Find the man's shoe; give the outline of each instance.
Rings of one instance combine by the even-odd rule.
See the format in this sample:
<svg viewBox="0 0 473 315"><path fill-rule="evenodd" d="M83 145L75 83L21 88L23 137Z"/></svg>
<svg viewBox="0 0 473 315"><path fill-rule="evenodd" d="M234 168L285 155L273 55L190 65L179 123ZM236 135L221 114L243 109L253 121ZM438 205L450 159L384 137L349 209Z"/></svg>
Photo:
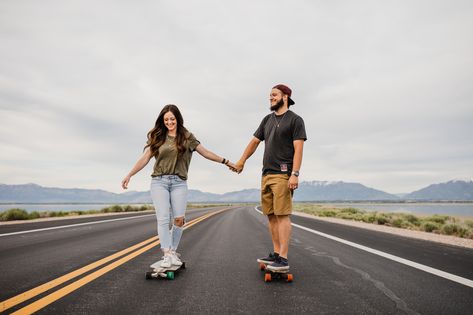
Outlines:
<svg viewBox="0 0 473 315"><path fill-rule="evenodd" d="M277 260L271 264L270 263L267 267L268 270L275 271L285 271L289 270L289 266L288 261L287 259L280 256L279 256Z"/></svg>
<svg viewBox="0 0 473 315"><path fill-rule="evenodd" d="M180 255L175 251L171 251L170 255L171 257L171 264L177 266L181 266L182 264L182 262L179 257Z"/></svg>
<svg viewBox="0 0 473 315"><path fill-rule="evenodd" d="M279 254L277 253L273 253L271 251L267 257L265 257L257 259L257 262L266 264L270 264L275 262L279 256Z"/></svg>

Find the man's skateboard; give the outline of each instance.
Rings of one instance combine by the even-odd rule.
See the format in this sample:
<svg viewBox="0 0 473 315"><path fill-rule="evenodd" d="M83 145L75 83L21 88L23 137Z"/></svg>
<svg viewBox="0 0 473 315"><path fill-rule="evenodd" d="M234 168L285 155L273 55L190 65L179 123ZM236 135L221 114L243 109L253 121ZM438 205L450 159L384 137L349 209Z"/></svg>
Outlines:
<svg viewBox="0 0 473 315"><path fill-rule="evenodd" d="M283 279L287 281L288 282L292 282L293 280L293 275L288 271L290 270L283 270L277 271L268 269L267 267L268 263L259 262L258 261L260 270L265 271L265 275L264 280L266 282L271 282L274 278L274 280L279 279Z"/></svg>
<svg viewBox="0 0 473 315"><path fill-rule="evenodd" d="M185 269L185 262L183 261L181 266L172 265L169 267L161 267L161 264L162 260L160 260L151 265L150 266L151 270L147 272L146 273L146 279L151 279L162 278L172 280L174 279L176 273L181 269Z"/></svg>

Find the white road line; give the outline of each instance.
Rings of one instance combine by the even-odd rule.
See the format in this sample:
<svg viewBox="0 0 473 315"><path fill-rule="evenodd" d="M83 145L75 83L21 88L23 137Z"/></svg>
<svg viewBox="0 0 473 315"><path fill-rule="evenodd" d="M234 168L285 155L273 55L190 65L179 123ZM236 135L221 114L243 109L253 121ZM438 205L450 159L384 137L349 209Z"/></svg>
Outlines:
<svg viewBox="0 0 473 315"><path fill-rule="evenodd" d="M458 283L469 287L473 288L473 281L469 279L465 278L452 274L427 266L390 254L365 246L318 231L293 223L291 223L293 226L312 233L356 248L391 260L426 272L435 275ZM255 207L254 209L261 214L263 213Z"/></svg>
<svg viewBox="0 0 473 315"><path fill-rule="evenodd" d="M81 226L105 223L117 221L127 220L146 217L151 216L155 216L155 214L150 214L146 215L143 215L124 218L120 218L107 220L88 222L76 224L66 225L47 228L30 230L16 232L0 234L0 237L5 236L17 235L22 234L32 233L36 232L52 230L65 228Z"/></svg>

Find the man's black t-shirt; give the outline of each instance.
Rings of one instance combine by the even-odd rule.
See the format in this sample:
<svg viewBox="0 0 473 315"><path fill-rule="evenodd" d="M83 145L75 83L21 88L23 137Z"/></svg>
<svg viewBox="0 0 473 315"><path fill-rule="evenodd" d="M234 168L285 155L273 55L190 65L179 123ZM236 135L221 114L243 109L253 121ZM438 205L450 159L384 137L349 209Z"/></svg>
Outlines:
<svg viewBox="0 0 473 315"><path fill-rule="evenodd" d="M304 123L303 119L292 111L288 110L282 115L278 116L272 113L264 117L259 127L253 135L261 141L265 140L265 147L263 161L263 175L268 174L291 174L293 166L294 149L293 140L307 140Z"/></svg>

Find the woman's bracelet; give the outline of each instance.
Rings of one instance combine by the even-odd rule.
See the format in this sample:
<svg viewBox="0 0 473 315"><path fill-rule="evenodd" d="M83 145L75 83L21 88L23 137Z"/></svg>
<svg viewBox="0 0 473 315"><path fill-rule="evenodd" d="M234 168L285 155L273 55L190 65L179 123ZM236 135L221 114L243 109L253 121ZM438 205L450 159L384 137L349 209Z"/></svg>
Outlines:
<svg viewBox="0 0 473 315"><path fill-rule="evenodd" d="M224 157L221 163L224 164L228 163L227 162L227 161Z"/></svg>

